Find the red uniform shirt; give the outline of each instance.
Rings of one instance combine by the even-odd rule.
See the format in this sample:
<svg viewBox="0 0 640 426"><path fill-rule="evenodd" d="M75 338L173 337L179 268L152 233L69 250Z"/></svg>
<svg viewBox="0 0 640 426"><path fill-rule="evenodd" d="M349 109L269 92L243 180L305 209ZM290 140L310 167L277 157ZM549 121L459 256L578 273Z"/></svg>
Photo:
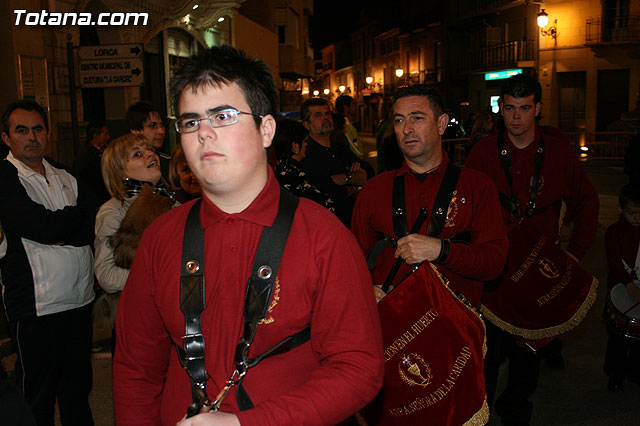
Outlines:
<svg viewBox="0 0 640 426"><path fill-rule="evenodd" d="M567 142L547 134L542 134L545 147L544 158L535 210L547 209L531 219L537 228L555 241L558 234L558 223L562 202L566 203L568 216L572 218L574 226L572 237L567 249L579 259L583 257L587 250L594 242L597 225L599 202L598 196L571 147ZM518 200L521 215L524 216L526 207L529 201L534 159L539 143L541 130L536 128L535 141L523 149L515 147L505 131L504 144L513 161L513 190ZM498 191L510 198L511 194L506 176L502 167L499 157L496 132L473 146L465 166L485 172L496 185ZM517 226L506 210L502 208L502 217L509 231Z"/></svg>
<svg viewBox="0 0 640 426"><path fill-rule="evenodd" d="M250 357L261 354L285 338L311 325L310 341L286 353L268 358L249 370L243 384L256 408L236 414L242 425L328 425L337 423L359 409L375 396L382 383L383 363L380 327L369 274L357 243L344 226L326 209L306 199L300 199L280 266L268 315L258 327ZM191 400L190 382L177 357L174 343L181 344L185 320L179 305L179 282L183 231L191 202L167 213L153 223L144 234L119 304L116 354L114 360L114 399L117 423L124 425L173 425L183 417ZM213 399L233 372L235 348L242 333L245 289L263 226L271 226L277 213L279 187L270 168L266 187L248 208L238 214L225 214L204 196L200 215L205 234L205 291L206 308L201 319L205 343L206 368L211 378L208 382L208 394ZM221 411L238 412L234 387L225 400Z"/></svg>
<svg viewBox="0 0 640 426"><path fill-rule="evenodd" d="M448 238L460 233L470 231L471 244L451 243L450 253L444 264L435 265L451 282L454 290L462 292L473 304L479 304L483 286L481 281L492 279L499 275L505 263L508 246L505 229L499 218L499 202L495 187L487 177L473 170L463 169L454 192L441 238ZM449 160L443 151L443 161L439 168L428 174L423 183L413 175L405 162L399 170L382 173L368 182L361 191L356 202L352 222L352 229L364 253L368 253L376 242L385 236L394 236L392 216L392 204L393 182L396 175L405 175L405 191L408 228L412 226L422 205L430 214ZM383 283L394 261L395 248L387 248L382 253L373 272L373 282L378 285ZM406 277L411 268L405 263L396 276L395 283ZM427 220L421 228L420 233L427 234Z"/></svg>

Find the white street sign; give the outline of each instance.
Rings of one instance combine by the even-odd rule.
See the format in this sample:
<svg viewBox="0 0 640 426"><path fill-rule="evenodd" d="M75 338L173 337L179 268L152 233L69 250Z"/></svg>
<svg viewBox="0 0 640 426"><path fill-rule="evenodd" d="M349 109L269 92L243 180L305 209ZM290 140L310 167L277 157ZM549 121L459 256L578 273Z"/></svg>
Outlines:
<svg viewBox="0 0 640 426"><path fill-rule="evenodd" d="M143 62L141 58L131 58L127 59L86 60L80 61L79 68L79 74L81 87L86 88L134 86L141 85L143 81Z"/></svg>

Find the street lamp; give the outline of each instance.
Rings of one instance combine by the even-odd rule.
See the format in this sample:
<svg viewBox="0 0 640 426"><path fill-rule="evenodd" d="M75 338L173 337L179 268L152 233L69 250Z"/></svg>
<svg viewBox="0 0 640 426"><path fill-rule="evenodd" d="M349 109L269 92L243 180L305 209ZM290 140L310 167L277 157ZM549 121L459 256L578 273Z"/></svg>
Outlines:
<svg viewBox="0 0 640 426"><path fill-rule="evenodd" d="M346 87L344 85L340 85L338 88L339 92L341 92L341 93L345 91Z"/></svg>
<svg viewBox="0 0 640 426"><path fill-rule="evenodd" d="M401 78L403 76L404 72L404 70L400 68L399 68L395 70L395 73L398 78Z"/></svg>
<svg viewBox="0 0 640 426"><path fill-rule="evenodd" d="M543 29L545 28L549 22L549 18L548 15L545 11L545 9L541 9L543 10L537 15L537 23L540 29L542 36L550 36L555 40L557 37L557 19L554 20L554 24L547 30Z"/></svg>
<svg viewBox="0 0 640 426"><path fill-rule="evenodd" d="M320 94L319 90L314 90L313 92L313 96L319 96L319 92Z"/></svg>
<svg viewBox="0 0 640 426"><path fill-rule="evenodd" d="M548 15L545 11L545 9L541 9L543 10L537 15L537 24L540 28L544 28L548 23L549 20Z"/></svg>
<svg viewBox="0 0 640 426"><path fill-rule="evenodd" d="M367 84L367 85L371 85L373 82L373 77L369 76L368 75L365 79L365 80Z"/></svg>
<svg viewBox="0 0 640 426"><path fill-rule="evenodd" d="M329 95L330 91L330 89L326 88L328 89L324 89L323 93L325 94L323 95Z"/></svg>

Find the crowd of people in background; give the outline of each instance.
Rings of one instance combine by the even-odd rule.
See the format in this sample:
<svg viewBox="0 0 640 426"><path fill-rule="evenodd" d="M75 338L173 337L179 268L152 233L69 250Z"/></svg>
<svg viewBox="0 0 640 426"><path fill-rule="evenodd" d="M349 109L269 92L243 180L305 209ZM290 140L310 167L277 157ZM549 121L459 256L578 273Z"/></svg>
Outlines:
<svg viewBox="0 0 640 426"><path fill-rule="evenodd" d="M213 48L189 60L175 75L172 85L178 142L170 151L166 142L167 119L161 109L144 100L131 105L125 114L129 132L112 140L107 122L90 123L71 169L44 157L50 132L47 113L34 101L16 101L2 115L2 139L11 151L0 163L0 262L4 302L16 351L20 396L13 395L10 409L0 402L0 411L30 424L51 425L57 400L62 425L93 425L90 406L92 321L113 332L115 416L120 424L280 424L339 424L367 405L384 385L383 345L376 305L388 295L380 288L396 262L400 268L391 289L422 263L431 263L449 281L454 295L474 307L481 307L486 284L499 278L509 253L521 243L512 236L524 220L554 241L559 240L559 222L567 226L567 255L578 262L595 240L599 198L567 141L536 123L541 109L541 85L531 76L515 76L504 83L499 127L494 114L482 110L473 115L466 167L456 167L441 145L449 119L437 89L423 85L402 86L395 95L391 111L377 132L377 168L368 163L357 129L357 100L343 94L335 102L311 97L300 106L300 121L276 117L274 82L266 65L233 48ZM526 425L531 421L540 357L517 335L485 319L488 350L483 371L489 411L499 415L504 425ZM640 189L634 179L620 191L621 219L607 230L606 243L609 289L621 282L628 297L639 302ZM250 325L247 279L254 258L261 254L262 234L285 212L291 215L280 258L257 274L274 275L263 315ZM622 391L625 380L640 381L639 346L611 331L605 366L610 391ZM438 233L429 219L419 230L398 232L398 215L411 226L423 205L430 212L451 168L458 169ZM249 356L255 357L292 336L301 341L238 377ZM497 392L498 366L506 360L510 363L507 389ZM372 265L364 261L382 237L391 240ZM301 199L287 208L280 186ZM237 398L211 400L226 385ZM199 238L204 255L182 251ZM188 231L193 215L198 217L200 234ZM221 411L197 414L217 402ZM189 405L196 407L192 418L182 419ZM195 356L184 337L194 336ZM241 335L245 353L235 350ZM195 377L204 370L204 384Z"/></svg>

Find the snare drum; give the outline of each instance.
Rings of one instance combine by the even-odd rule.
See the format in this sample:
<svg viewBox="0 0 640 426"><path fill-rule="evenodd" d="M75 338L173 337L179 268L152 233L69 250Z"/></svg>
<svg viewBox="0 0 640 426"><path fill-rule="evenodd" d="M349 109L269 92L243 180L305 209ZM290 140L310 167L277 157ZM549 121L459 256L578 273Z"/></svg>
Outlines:
<svg viewBox="0 0 640 426"><path fill-rule="evenodd" d="M636 341L640 341L640 302L636 301L629 296L625 284L619 283L612 288L607 298L603 315L604 318L611 331L627 339Z"/></svg>

